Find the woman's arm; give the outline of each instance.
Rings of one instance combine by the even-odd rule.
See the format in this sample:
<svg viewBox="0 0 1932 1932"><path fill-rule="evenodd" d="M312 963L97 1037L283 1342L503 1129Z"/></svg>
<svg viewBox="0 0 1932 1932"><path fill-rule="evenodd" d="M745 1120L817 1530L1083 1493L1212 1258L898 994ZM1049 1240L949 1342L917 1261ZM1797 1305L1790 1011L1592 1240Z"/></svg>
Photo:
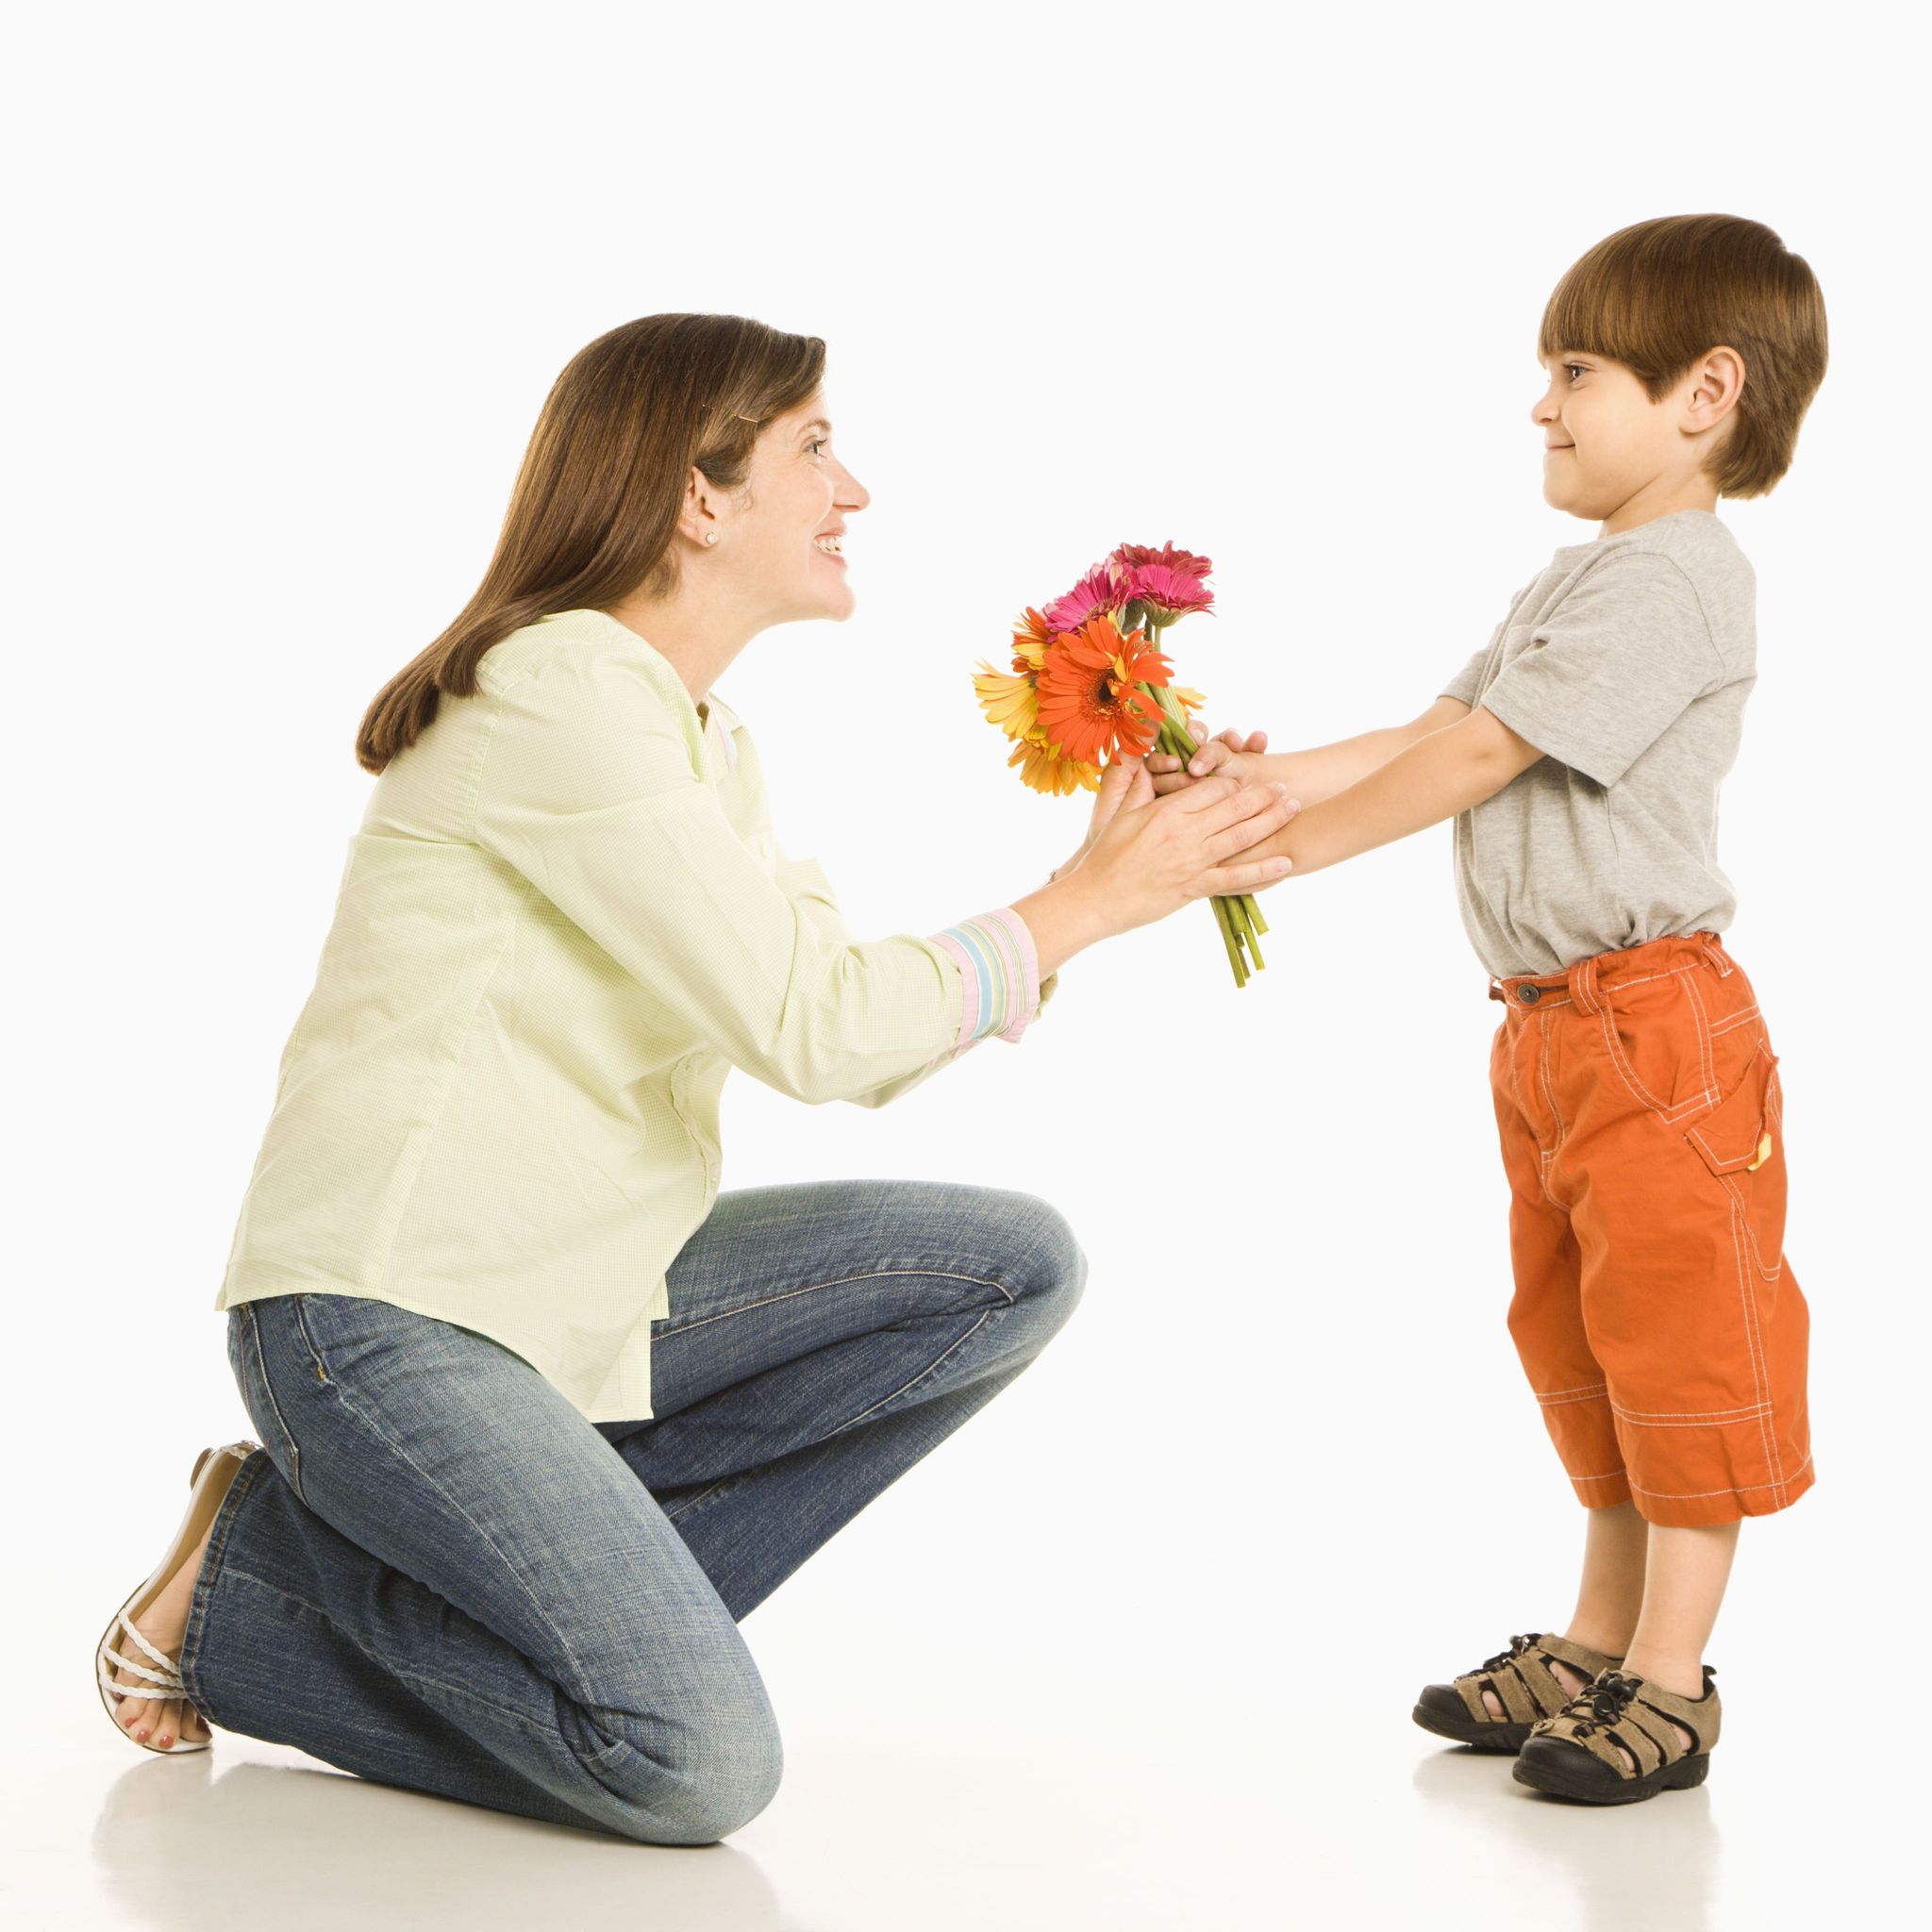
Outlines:
<svg viewBox="0 0 1932 1932"><path fill-rule="evenodd" d="M473 838L522 874L696 1038L773 1088L809 1103L852 1096L902 1078L958 1045L970 1006L963 974L937 937L840 942L793 901L733 828L716 793L695 772L680 721L638 655L615 651L557 653L502 690L475 791ZM1285 862L1235 866L1235 856L1287 822L1278 794L1223 777L1158 801L1140 767L1103 785L1107 826L1075 874L1026 900L1046 929L1035 943L1040 979L1086 944L1159 916L1203 891L1251 890L1283 874ZM1031 1015L1001 996L980 1002L978 1025L1014 1038Z"/></svg>

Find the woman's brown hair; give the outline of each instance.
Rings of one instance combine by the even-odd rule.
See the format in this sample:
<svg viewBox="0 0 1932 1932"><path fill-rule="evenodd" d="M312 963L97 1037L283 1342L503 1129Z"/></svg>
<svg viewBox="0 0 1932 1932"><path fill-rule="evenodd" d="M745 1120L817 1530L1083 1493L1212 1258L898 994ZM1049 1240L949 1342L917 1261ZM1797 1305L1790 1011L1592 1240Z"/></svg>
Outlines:
<svg viewBox="0 0 1932 1932"><path fill-rule="evenodd" d="M1624 227L1596 244L1568 270L1549 299L1541 323L1537 352L1543 360L1567 350L1607 356L1631 367L1654 403L1671 391L1708 350L1728 345L1744 360L1745 377L1728 433L1709 461L1720 497L1740 498L1767 494L1790 468L1801 422L1824 375L1827 358L1826 318L1822 291L1808 265L1767 225L1736 216L1711 214L1659 218Z"/></svg>
<svg viewBox="0 0 1932 1932"><path fill-rule="evenodd" d="M757 436L769 422L808 400L821 385L826 354L823 340L780 332L754 320L731 315L666 313L630 321L590 342L566 364L545 400L520 468L493 556L478 588L451 625L376 694L358 727L355 752L361 767L378 774L430 724L442 693L465 697L475 692L477 663L492 643L543 616L578 608L608 608L639 591L660 595L676 581L672 541L692 466L722 490L742 486Z"/></svg>

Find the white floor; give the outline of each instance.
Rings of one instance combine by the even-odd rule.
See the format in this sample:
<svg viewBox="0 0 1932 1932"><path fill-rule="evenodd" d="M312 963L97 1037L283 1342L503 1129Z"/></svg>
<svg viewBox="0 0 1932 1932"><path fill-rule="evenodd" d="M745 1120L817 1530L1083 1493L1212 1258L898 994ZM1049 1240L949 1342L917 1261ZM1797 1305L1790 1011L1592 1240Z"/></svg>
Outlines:
<svg viewBox="0 0 1932 1932"><path fill-rule="evenodd" d="M1513 1785L1507 1761L1439 1747L1407 1722L1414 1613L1338 1598L1324 1609L1285 1585L1266 1616L1228 1607L1252 1594L1257 1573L1204 1552L1201 1577L1152 1573L1109 1613L1076 1628L1063 1612L1065 1581L1094 1564L1091 1536L1021 1549L1038 1587L1026 1604L968 1551L996 1529L997 1499L974 1496L974 1459L961 1452L899 1486L747 1623L786 1729L788 1775L770 1809L723 1847L653 1849L368 1784L286 1749L219 1732L212 1751L169 1761L113 1736L88 1687L95 1608L59 1579L14 1655L41 1659L12 1697L13 1924L184 1932L369 1932L623 1926L659 1932L1174 1932L1174 1928L1579 1928L1579 1932L1715 1932L1877 1924L1888 1895L1916 1896L1903 1770L1917 1755L1902 1724L1874 1741L1805 1715L1816 1674L1737 1648L1728 1726L1707 1788L1615 1812L1561 1806ZM919 1548L933 1509L955 1512L950 1550ZM1438 1591L1433 1607L1455 1624L1485 1587ZM1385 1701L1373 1702L1376 1650L1391 1657ZM1914 1646L1892 1653L1908 1704ZM1841 1683L1847 1720L1869 1705ZM1791 1583L1768 1560L1765 1588Z"/></svg>

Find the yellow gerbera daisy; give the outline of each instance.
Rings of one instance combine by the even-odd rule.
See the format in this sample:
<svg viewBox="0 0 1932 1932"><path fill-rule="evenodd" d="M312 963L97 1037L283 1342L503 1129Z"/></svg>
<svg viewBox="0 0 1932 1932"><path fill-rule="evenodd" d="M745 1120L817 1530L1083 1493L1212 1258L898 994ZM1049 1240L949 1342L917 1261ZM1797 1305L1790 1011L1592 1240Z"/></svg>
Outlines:
<svg viewBox="0 0 1932 1932"><path fill-rule="evenodd" d="M1032 676L1002 674L981 658L979 670L974 675L975 691L986 716L1011 737L1020 737L1034 730L1038 720L1038 694Z"/></svg>
<svg viewBox="0 0 1932 1932"><path fill-rule="evenodd" d="M1024 784L1046 795L1071 795L1078 790L1097 791L1101 781L1101 768L1061 752L1049 741L1044 732L1037 728L1026 730L1008 758L1008 766L1019 766Z"/></svg>

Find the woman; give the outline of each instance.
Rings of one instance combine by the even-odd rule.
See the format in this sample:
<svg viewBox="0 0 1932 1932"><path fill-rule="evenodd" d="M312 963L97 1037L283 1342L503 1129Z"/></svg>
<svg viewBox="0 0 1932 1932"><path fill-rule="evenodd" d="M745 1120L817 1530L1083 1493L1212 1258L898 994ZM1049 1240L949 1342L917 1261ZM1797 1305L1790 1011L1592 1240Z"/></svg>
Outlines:
<svg viewBox="0 0 1932 1932"><path fill-rule="evenodd" d="M992 1034L1016 1041L1075 952L1204 895L1257 889L1281 871L1239 858L1287 820L1279 792L1218 779L1159 800L1139 766L1108 772L1080 851L1042 888L934 936L854 941L820 870L776 846L752 739L709 688L753 636L780 622L848 616L854 604L838 539L869 495L832 453L821 390L824 345L733 316L660 314L613 329L571 360L542 408L484 583L453 625L376 696L357 748L378 780L350 851L314 989L296 1022L220 1294L233 1370L261 1440L202 1453L175 1542L108 1628L96 1670L110 1714L148 1749L206 1749L209 1720L381 1781L663 1844L710 1842L760 1811L780 1775L777 1727L737 1623L858 1510L1018 1374L1068 1317L1086 1264L1063 1219L1032 1196L960 1186L859 1182L719 1192L718 1097L732 1064L800 1099L881 1105Z"/></svg>

